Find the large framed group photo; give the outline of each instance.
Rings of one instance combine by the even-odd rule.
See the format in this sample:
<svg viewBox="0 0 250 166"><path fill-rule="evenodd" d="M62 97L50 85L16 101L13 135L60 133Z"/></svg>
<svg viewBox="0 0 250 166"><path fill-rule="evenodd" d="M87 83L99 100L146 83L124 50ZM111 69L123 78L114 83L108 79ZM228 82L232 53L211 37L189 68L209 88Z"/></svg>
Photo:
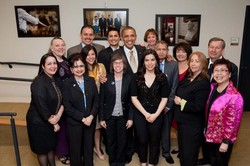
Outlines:
<svg viewBox="0 0 250 166"><path fill-rule="evenodd" d="M18 37L48 37L61 36L60 24L60 20L59 5L42 5L40 6L15 6L16 21Z"/></svg>
<svg viewBox="0 0 250 166"><path fill-rule="evenodd" d="M129 18L129 16L128 9L113 9L115 8L110 9L92 8L85 8L84 7L83 12L84 25L92 25L94 30L95 35L95 39L100 40L106 40L107 33L109 29L109 28L114 27L118 29L119 32L124 26L128 26Z"/></svg>
<svg viewBox="0 0 250 166"><path fill-rule="evenodd" d="M167 15L157 14L156 17L155 27L158 34L159 39L162 40L166 41L170 46L174 46L176 44L180 42L184 42L188 43L192 46L199 46L200 26L201 19L201 15Z"/></svg>

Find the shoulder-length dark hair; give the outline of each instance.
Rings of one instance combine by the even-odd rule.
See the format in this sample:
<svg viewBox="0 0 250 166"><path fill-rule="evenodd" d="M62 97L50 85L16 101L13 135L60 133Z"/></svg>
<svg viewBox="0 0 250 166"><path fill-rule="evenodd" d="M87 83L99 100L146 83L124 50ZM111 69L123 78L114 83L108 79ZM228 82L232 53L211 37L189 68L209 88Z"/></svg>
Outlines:
<svg viewBox="0 0 250 166"><path fill-rule="evenodd" d="M122 60L124 66L123 70L123 74L125 74L127 69L127 63L125 58L123 54L119 53L117 53L113 55L111 59L110 68L110 73L112 73L113 75L114 71L113 65L114 61L118 60Z"/></svg>
<svg viewBox="0 0 250 166"><path fill-rule="evenodd" d="M178 61L176 54L178 50L182 50L187 53L187 59L188 61L190 54L191 56L192 50L192 48L190 44L185 43L181 42L181 43L176 44L173 49L173 57Z"/></svg>
<svg viewBox="0 0 250 166"><path fill-rule="evenodd" d="M86 66L86 68L87 70L88 69L87 71L86 69L86 76L87 74L88 76L88 71L89 71L88 62L87 64L86 59L90 51L93 50L95 54L96 59L94 63L93 64L93 68L98 67L97 58L97 52L95 47L91 45L87 45L83 47L81 51L82 57L83 55L83 60L85 61L83 61Z"/></svg>
<svg viewBox="0 0 250 166"><path fill-rule="evenodd" d="M144 62L147 55L153 55L155 58L157 63L156 64L154 72L156 76L156 81L160 81L163 80L163 74L160 69L159 66L160 61L159 60L158 56L155 50L151 49L147 49L143 54L143 56L141 60L141 64L144 64L140 68L137 73L137 79L138 85L144 84L145 82L144 74L146 73L146 68Z"/></svg>
<svg viewBox="0 0 250 166"><path fill-rule="evenodd" d="M58 62L55 56L51 53L48 53L46 54L41 57L39 66L38 75L41 75L45 73L43 68L45 64L48 57L52 57L55 58L57 65L58 67ZM57 75L58 70L56 73Z"/></svg>

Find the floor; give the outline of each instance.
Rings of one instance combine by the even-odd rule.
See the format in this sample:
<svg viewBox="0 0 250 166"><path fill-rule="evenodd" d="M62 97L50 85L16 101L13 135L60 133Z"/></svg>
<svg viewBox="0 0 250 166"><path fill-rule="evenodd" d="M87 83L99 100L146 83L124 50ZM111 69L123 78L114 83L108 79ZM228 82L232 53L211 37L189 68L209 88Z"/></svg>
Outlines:
<svg viewBox="0 0 250 166"><path fill-rule="evenodd" d="M24 121L26 112L28 105L23 103L0 103L0 112L17 112L17 116L14 117L17 124L16 128L17 132L21 161L22 165L27 166L33 166L38 165L37 159L35 154L31 152L28 141L27 136L27 132ZM239 135L236 143L235 144L229 166L247 166L250 162L249 153L250 155L250 140L249 142L250 134L250 112L244 112L241 126ZM0 117L0 165L15 166L16 164L14 149L13 144L11 132L11 128L7 123L9 118L5 117ZM104 161L99 160L94 154L94 160L95 166L108 166L108 156L105 154L106 160ZM135 154L130 164L127 164L127 166L138 166L140 165L137 154ZM169 165L161 156L159 161L158 166ZM173 132L172 135L172 148L176 148L177 142ZM172 166L180 166L178 159L176 155L172 155L175 162ZM57 158L56 161L56 166L64 166Z"/></svg>

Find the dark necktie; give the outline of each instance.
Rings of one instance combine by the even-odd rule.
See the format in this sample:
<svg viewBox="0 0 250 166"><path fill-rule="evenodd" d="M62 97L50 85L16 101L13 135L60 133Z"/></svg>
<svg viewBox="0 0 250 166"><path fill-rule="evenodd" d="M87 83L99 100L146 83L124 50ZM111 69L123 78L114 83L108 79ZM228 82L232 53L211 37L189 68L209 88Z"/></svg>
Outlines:
<svg viewBox="0 0 250 166"><path fill-rule="evenodd" d="M213 71L213 63L211 63L209 67L208 72L208 73L211 78Z"/></svg>

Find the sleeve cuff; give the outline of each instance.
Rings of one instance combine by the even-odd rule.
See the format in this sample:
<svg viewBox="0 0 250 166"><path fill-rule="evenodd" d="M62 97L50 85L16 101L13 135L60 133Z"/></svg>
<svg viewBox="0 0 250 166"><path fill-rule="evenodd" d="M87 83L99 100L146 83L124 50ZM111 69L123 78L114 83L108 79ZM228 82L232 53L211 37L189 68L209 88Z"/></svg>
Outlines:
<svg viewBox="0 0 250 166"><path fill-rule="evenodd" d="M181 111L183 111L186 103L187 101L185 99L181 99L180 106L181 104Z"/></svg>
<svg viewBox="0 0 250 166"><path fill-rule="evenodd" d="M225 138L221 141L226 144L230 144L232 142L228 139Z"/></svg>

